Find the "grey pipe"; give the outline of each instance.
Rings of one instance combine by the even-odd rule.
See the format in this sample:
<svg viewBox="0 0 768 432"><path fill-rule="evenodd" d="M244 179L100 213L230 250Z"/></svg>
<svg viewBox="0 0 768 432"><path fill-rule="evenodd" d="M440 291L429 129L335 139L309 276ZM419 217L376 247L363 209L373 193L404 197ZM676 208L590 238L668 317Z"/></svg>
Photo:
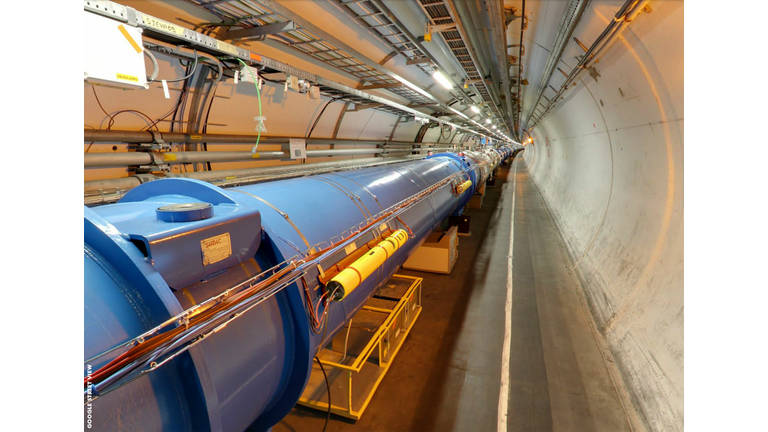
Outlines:
<svg viewBox="0 0 768 432"><path fill-rule="evenodd" d="M135 165L138 166L152 164L153 158L151 153L139 152L133 152L129 153L84 153L84 167L114 167Z"/></svg>
<svg viewBox="0 0 768 432"><path fill-rule="evenodd" d="M384 149L378 148L371 148L367 149L347 149L341 150L337 149L319 150L307 150L306 153L308 157L314 157L337 156L346 156L368 154L378 154L384 152Z"/></svg>
<svg viewBox="0 0 768 432"><path fill-rule="evenodd" d="M288 153L281 151L263 151L253 154L249 151L238 152L214 151L204 151L200 152L190 151L178 152L154 153L142 152L114 153L84 153L84 168L105 167L138 166L174 164L216 162L230 162L264 160L276 160L288 158ZM336 156L346 156L376 154L382 153L386 150L379 148L370 148L368 149L345 149L307 150L306 154L308 158ZM387 153L411 152L407 150L391 150Z"/></svg>
<svg viewBox="0 0 768 432"><path fill-rule="evenodd" d="M147 77L148 82L154 82L157 77L159 73L159 68L157 60L153 54L148 49L144 49L143 51L145 55L149 58L153 66L153 70L152 75Z"/></svg>
<svg viewBox="0 0 768 432"><path fill-rule="evenodd" d="M133 144L146 143L151 143L161 139L165 142L181 143L236 144L255 144L257 140L257 135L215 134L193 134L162 132L137 131L84 129L84 142L107 143L113 143L117 142ZM306 138L305 142L309 145L404 145L411 146L415 143L409 142L378 140L360 140L317 138ZM259 144L287 144L290 138L302 138L300 137L287 137L277 136L263 137L259 139Z"/></svg>
<svg viewBox="0 0 768 432"><path fill-rule="evenodd" d="M165 153L153 152L103 153L84 153L84 168L105 167L136 166L192 163L221 162L228 162L283 159L288 157L285 152L279 151L257 152L255 156L250 151L244 152L206 151L201 152L185 151L181 152L169 152Z"/></svg>
<svg viewBox="0 0 768 432"><path fill-rule="evenodd" d="M116 190L123 190L123 191L131 189L141 184L140 178L133 176L129 177L116 179L94 180L84 182L84 191L89 192L107 191Z"/></svg>
<svg viewBox="0 0 768 432"><path fill-rule="evenodd" d="M386 164L421 158L420 156L405 156L407 157L384 158L380 157L315 163L309 164L293 164L279 166L211 171L183 173L166 173L165 177L173 177L192 178L207 181L225 181L235 176L234 182L242 182L257 177L261 180L267 180L325 172ZM113 193L117 190L124 192L147 181L163 178L145 174L125 178L84 181L84 190L88 196L95 196L104 193ZM88 202L93 205L96 202Z"/></svg>

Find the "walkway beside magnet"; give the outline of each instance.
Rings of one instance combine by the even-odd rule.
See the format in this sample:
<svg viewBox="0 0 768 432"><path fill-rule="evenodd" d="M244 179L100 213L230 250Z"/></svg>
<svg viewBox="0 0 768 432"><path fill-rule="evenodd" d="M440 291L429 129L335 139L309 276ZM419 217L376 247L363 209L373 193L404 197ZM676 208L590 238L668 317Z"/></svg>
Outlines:
<svg viewBox="0 0 768 432"><path fill-rule="evenodd" d="M509 384L506 426L508 431L629 431L628 423L578 295L578 285L571 273L559 234L523 161L519 159L502 168L495 187L487 189L482 209L470 210L472 236L460 238L459 259L450 276L408 271L401 273L423 277L423 311L361 419L355 423L333 415L326 431L497 431L506 315L504 310L508 286L508 259L511 235L514 229L509 333ZM276 432L322 431L326 413L299 407L272 429ZM514 195L514 228L511 221Z"/></svg>

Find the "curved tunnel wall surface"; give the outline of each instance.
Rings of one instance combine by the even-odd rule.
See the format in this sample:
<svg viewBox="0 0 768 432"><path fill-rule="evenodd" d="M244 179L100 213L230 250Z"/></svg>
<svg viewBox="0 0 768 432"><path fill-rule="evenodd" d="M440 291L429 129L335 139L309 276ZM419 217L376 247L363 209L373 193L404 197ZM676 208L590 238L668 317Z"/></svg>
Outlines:
<svg viewBox="0 0 768 432"><path fill-rule="evenodd" d="M652 12L637 17L595 66L599 74L583 73L576 87L565 94L565 100L531 132L534 141L523 154L532 179L546 202L563 235L597 327L605 338L640 419L650 430L682 430L683 424L683 84L683 1L654 2Z"/></svg>

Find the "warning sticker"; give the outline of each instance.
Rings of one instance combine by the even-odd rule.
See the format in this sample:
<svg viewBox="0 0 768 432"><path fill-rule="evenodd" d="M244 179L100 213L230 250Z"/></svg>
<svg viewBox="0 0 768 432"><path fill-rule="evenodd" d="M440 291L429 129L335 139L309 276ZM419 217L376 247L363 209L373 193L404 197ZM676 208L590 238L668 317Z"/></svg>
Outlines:
<svg viewBox="0 0 768 432"><path fill-rule="evenodd" d="M355 243L353 242L345 247L345 251L347 255L348 255L357 249L357 247Z"/></svg>
<svg viewBox="0 0 768 432"><path fill-rule="evenodd" d="M206 239L201 241L201 248L204 266L212 264L223 260L231 256L231 242L229 233L225 233L220 235Z"/></svg>

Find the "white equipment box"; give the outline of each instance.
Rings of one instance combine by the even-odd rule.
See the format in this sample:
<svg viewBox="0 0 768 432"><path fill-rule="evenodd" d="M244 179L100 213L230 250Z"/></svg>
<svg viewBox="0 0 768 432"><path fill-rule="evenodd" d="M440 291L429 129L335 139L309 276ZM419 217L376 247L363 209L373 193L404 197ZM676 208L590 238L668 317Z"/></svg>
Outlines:
<svg viewBox="0 0 768 432"><path fill-rule="evenodd" d="M148 88L146 71L141 33L141 29L120 22L97 14L85 11L84 22L84 79L88 82L121 88L144 89Z"/></svg>
<svg viewBox="0 0 768 432"><path fill-rule="evenodd" d="M439 230L431 234L425 241L409 258L403 265L404 269L446 274L450 273L458 258L458 245L459 239L457 235L458 226L452 226L448 231L444 232Z"/></svg>

